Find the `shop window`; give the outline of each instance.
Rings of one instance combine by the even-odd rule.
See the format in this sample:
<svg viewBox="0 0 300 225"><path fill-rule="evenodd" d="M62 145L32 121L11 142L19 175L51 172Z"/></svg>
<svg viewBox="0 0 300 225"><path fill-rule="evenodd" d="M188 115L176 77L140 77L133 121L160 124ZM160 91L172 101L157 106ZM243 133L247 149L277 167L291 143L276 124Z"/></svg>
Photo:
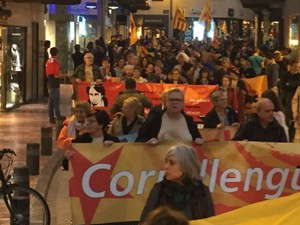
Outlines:
<svg viewBox="0 0 300 225"><path fill-rule="evenodd" d="M298 46L299 40L299 16L294 16L292 17L291 18L290 35L289 43L290 47L293 47Z"/></svg>

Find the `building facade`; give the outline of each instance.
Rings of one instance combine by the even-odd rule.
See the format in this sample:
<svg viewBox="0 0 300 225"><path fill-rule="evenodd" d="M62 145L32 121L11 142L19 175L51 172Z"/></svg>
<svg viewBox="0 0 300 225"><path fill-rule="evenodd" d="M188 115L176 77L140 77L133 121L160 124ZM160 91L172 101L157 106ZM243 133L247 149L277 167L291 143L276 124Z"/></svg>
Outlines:
<svg viewBox="0 0 300 225"><path fill-rule="evenodd" d="M193 39L196 24L206 1L207 0L191 0L187 1L175 0L152 0L150 7L150 10L139 10L135 15L137 25L140 27L142 36L143 35L147 34L152 36L152 32L156 34L162 32L168 36L172 36L172 17L169 15L174 15L177 6L185 12L185 16L189 23L189 31L187 32ZM245 9L239 0L212 0L211 2L212 16L217 26L221 26L226 23L229 33L236 35L243 36L244 29L243 28L248 26L250 28L249 24L251 23L252 29L254 28L255 14L251 9ZM143 21L143 17L145 18L145 22Z"/></svg>

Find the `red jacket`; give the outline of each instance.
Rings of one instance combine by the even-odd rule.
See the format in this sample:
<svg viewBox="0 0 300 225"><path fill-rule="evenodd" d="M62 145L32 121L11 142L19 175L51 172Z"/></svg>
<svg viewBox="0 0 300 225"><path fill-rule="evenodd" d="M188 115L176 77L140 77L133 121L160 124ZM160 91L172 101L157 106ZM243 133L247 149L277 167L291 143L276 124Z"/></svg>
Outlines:
<svg viewBox="0 0 300 225"><path fill-rule="evenodd" d="M54 56L52 57L48 60L47 59L46 66L46 75L47 77L52 74L52 75L57 76L59 75L60 69L60 65L57 59Z"/></svg>

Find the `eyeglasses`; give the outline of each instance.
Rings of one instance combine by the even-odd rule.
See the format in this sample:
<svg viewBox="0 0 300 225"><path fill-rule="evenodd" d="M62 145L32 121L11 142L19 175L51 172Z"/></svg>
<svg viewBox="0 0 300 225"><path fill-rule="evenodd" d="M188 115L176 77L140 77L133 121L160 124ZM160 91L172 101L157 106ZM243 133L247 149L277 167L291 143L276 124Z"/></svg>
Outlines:
<svg viewBox="0 0 300 225"><path fill-rule="evenodd" d="M171 102L175 102L179 103L184 101L185 100L181 99L169 98L171 99L166 99Z"/></svg>

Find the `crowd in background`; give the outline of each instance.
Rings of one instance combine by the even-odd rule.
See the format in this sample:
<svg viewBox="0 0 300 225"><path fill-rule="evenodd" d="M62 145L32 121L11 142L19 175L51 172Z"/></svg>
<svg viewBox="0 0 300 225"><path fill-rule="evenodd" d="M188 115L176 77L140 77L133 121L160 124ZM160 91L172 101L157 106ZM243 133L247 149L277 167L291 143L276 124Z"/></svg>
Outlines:
<svg viewBox="0 0 300 225"><path fill-rule="evenodd" d="M215 46L211 40L206 40L205 43L194 40L187 43L174 39L169 39L163 36L159 38L151 38L145 37L140 39L138 43L133 46L129 46L129 39L123 39L123 35L116 35L111 38L110 43L106 44L101 37L94 42L89 42L81 54L79 45L75 45L75 52L72 56L74 63L74 72L73 77L77 78L81 76L81 81L86 79L82 77L85 73L89 73L90 81L93 81L91 72L97 77L101 74L102 81L108 81L112 79L123 81L129 78L133 79L138 83L156 83L179 84L202 85L218 85L220 90L226 95L228 107L238 116L236 123L242 124L250 118L244 113L244 109L248 93L248 87L242 78L253 78L262 75L267 75L267 81L268 89L274 91L279 99L279 104L276 110L281 111L284 118L281 122L281 126L289 130L290 141L294 140L294 128L299 126L299 100L295 95L297 88L300 84L299 66L296 58L292 53L291 49L286 48L281 50L273 49L268 45L264 45L261 49L253 47L253 43L246 38L237 40L230 37L220 40L219 46ZM93 64L93 68L88 71L83 66L89 64ZM292 107L292 102L294 95L297 99L293 101L296 106ZM92 56L94 60L88 61L88 56Z"/></svg>

